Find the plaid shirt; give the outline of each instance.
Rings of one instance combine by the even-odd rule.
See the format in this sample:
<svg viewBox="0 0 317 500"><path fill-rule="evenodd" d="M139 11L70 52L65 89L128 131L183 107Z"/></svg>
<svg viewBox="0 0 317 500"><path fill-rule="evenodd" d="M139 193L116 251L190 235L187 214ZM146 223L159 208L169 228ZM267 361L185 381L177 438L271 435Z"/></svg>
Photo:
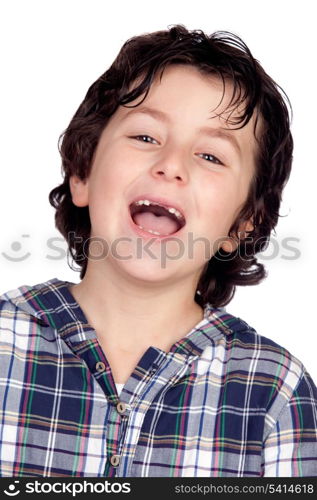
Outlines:
<svg viewBox="0 0 317 500"><path fill-rule="evenodd" d="M55 278L41 284L21 287L0 296L0 346L1 352L0 375L0 476L98 476L119 477L250 476L317 476L316 403L316 387L302 364L285 349L257 333L242 320L209 305L205 307L203 320L167 353L152 346L144 354L125 385L119 399L108 362L97 340L96 333L68 289L73 284Z"/></svg>

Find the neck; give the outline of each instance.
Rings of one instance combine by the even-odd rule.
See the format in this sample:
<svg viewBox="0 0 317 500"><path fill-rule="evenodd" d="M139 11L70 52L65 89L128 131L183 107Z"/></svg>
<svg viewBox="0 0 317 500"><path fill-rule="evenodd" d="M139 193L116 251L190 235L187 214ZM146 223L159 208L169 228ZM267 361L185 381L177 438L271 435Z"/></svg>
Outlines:
<svg viewBox="0 0 317 500"><path fill-rule="evenodd" d="M88 265L85 276L79 284L69 289L83 310L91 326L96 330L99 340L119 349L130 350L135 350L137 345L141 351L151 345L161 348L165 350L178 340L185 336L203 317L203 310L194 300L197 281L189 278L171 283L159 283L142 282L126 276L121 276L110 267L104 270Z"/></svg>

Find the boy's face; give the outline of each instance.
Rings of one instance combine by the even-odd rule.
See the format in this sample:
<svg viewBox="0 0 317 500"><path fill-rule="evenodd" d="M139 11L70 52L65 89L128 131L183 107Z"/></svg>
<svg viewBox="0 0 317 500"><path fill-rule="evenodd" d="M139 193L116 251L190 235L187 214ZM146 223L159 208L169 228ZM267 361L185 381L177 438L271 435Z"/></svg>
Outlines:
<svg viewBox="0 0 317 500"><path fill-rule="evenodd" d="M156 282L191 279L196 283L206 262L221 247L227 251L234 249L226 239L230 229L246 199L255 167L256 144L253 132L254 118L243 129L235 130L225 120L228 116L226 109L231 97L232 86L226 83L226 92L223 99L223 86L218 78L202 75L194 66L174 65L166 68L160 81L157 77L152 85L148 95L141 105L130 108L142 98L128 104L129 108L120 106L112 117L101 135L94 157L90 177L84 182L73 176L70 181L73 203L78 206L89 206L92 230L91 237L100 238L103 244L94 242L90 248L92 260L88 260L88 266L115 266L118 271L138 280ZM182 228L166 214L160 217L153 214L157 209L135 204L133 210L143 210L143 214L131 215L130 204L136 200L146 200L180 210L187 221ZM160 232L161 236L152 235L148 230ZM253 228L250 224L243 226L241 230Z"/></svg>

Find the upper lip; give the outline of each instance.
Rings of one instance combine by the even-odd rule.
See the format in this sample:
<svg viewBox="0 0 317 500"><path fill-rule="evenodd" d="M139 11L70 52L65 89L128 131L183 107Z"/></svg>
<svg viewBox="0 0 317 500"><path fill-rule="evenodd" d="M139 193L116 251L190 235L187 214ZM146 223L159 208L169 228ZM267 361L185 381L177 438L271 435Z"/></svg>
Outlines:
<svg viewBox="0 0 317 500"><path fill-rule="evenodd" d="M184 219L185 222L186 220L186 214L183 207L181 207L176 201L176 203L172 200L165 197L160 197L150 194L143 194L141 195L136 197L132 199L129 203L129 208L130 208L132 204L140 200L148 200L151 202L157 203L162 206L166 208L174 208L178 210L182 215Z"/></svg>

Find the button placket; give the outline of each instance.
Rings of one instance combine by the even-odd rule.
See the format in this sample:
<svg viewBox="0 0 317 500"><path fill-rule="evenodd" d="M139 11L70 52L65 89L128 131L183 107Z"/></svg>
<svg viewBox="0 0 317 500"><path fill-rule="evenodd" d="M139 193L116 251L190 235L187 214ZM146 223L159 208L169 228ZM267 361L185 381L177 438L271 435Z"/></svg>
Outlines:
<svg viewBox="0 0 317 500"><path fill-rule="evenodd" d="M120 446L117 451L121 452L122 450L129 449L128 453L123 452L124 456L124 468L125 474L129 475L133 466L133 462L137 454L139 460L141 453L138 445L140 434L142 431L145 417L154 399L161 390L167 385L171 386L174 383L187 371L188 365L199 356L193 356L189 359L188 357L178 353L168 353L160 363L154 363L145 370L142 381L145 384L136 392L134 387L128 387L128 391L134 394L129 401L129 414L137 415L138 421L138 426L132 434L130 431L127 435L127 430L134 419L125 419L124 436L129 436L129 440L123 444L122 438L120 438ZM152 383L155 377L159 378L158 383ZM153 377L149 384L150 377Z"/></svg>
<svg viewBox="0 0 317 500"><path fill-rule="evenodd" d="M128 420L128 413L129 405L121 401L117 400L117 404L112 406L112 409L110 413L107 427L108 429L107 436L111 436L111 445L108 450L108 463L117 470L122 460L122 452L124 447L124 443L126 432ZM125 412L127 414L122 414Z"/></svg>

